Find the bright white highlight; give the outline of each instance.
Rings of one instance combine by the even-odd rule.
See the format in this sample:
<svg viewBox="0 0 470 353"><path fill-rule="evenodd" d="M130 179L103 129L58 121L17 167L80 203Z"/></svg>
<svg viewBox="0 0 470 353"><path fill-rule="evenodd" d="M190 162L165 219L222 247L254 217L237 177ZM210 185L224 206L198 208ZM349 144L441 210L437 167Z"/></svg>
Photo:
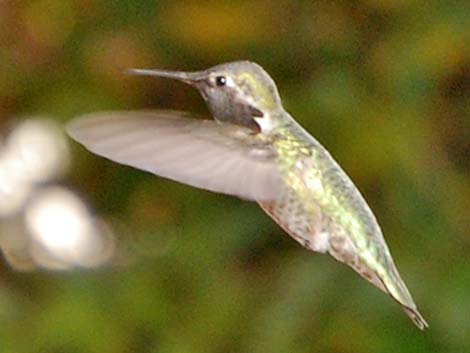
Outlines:
<svg viewBox="0 0 470 353"><path fill-rule="evenodd" d="M55 124L47 120L41 119L35 120L31 119L23 122L14 129L4 144L0 146L0 217L8 217L12 216L22 209L27 198L36 183L43 182L60 175L67 168L69 160L69 152L63 134Z"/></svg>
<svg viewBox="0 0 470 353"><path fill-rule="evenodd" d="M33 258L42 265L48 267L51 262L46 260L53 260L65 268L72 266L96 266L108 260L112 252L112 243L109 238L102 235L85 205L81 200L68 190L58 187L52 187L42 191L29 206L26 212L26 223L36 245L32 254Z"/></svg>
<svg viewBox="0 0 470 353"><path fill-rule="evenodd" d="M16 157L21 164L20 170L23 174L23 177L35 182L40 182L62 174L68 165L69 156L67 146L62 132L55 124L47 120L35 119L37 120L26 120L15 129L11 134L7 142L8 143L9 153Z"/></svg>
<svg viewBox="0 0 470 353"><path fill-rule="evenodd" d="M236 86L234 81L232 77L230 76L225 76L226 80L226 86L229 87L234 87Z"/></svg>

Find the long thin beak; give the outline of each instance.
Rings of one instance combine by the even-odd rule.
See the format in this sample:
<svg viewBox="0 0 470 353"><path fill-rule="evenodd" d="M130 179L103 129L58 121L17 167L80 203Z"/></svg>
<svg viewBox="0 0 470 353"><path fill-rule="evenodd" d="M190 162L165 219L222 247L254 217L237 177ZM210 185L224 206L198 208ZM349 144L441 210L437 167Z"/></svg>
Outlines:
<svg viewBox="0 0 470 353"><path fill-rule="evenodd" d="M193 72L171 71L151 69L136 69L132 68L127 70L127 73L134 75L153 76L175 79L184 82L188 84L194 85L203 78L202 72Z"/></svg>

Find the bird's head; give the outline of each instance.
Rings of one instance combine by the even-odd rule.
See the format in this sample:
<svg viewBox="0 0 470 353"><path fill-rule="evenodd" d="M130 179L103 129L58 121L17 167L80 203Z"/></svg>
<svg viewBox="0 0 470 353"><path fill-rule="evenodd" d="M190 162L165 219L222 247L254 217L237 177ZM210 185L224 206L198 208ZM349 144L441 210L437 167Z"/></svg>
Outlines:
<svg viewBox="0 0 470 353"><path fill-rule="evenodd" d="M251 128L254 132L260 132L272 126L271 115L282 108L282 103L276 85L272 79L262 67L255 63L247 61L236 61L215 66L203 71L191 72L156 70L131 69L130 72L134 74L164 77L180 80L197 88L207 104L212 114L217 121L241 125Z"/></svg>

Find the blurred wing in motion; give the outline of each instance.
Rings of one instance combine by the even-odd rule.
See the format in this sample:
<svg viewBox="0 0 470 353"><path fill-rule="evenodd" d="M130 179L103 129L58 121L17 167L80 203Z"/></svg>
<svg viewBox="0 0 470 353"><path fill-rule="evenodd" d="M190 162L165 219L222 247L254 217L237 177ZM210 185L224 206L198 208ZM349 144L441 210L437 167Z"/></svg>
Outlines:
<svg viewBox="0 0 470 353"><path fill-rule="evenodd" d="M106 112L87 115L73 120L67 127L68 134L90 151L116 162L150 172L160 176L207 190L228 194L251 200L274 200L280 192L282 183L276 162L276 153L269 143L265 142L257 135L245 128L233 125L222 125L214 121L188 118L186 113L171 111L140 112L131 110L130 112Z"/></svg>

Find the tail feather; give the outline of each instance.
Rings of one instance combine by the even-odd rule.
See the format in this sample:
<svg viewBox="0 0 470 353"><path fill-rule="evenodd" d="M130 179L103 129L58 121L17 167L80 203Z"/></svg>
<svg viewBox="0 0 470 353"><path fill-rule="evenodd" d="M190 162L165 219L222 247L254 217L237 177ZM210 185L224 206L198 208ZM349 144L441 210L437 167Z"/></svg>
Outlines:
<svg viewBox="0 0 470 353"><path fill-rule="evenodd" d="M393 276L383 279L383 283L389 295L397 301L402 307L405 312L419 329L423 330L429 326L425 319L423 317L418 310L416 305L409 291L400 276L394 264L390 273Z"/></svg>
<svg viewBox="0 0 470 353"><path fill-rule="evenodd" d="M403 308L405 312L419 329L423 330L429 327L428 323L426 321L419 312L417 308L409 308L404 306Z"/></svg>

